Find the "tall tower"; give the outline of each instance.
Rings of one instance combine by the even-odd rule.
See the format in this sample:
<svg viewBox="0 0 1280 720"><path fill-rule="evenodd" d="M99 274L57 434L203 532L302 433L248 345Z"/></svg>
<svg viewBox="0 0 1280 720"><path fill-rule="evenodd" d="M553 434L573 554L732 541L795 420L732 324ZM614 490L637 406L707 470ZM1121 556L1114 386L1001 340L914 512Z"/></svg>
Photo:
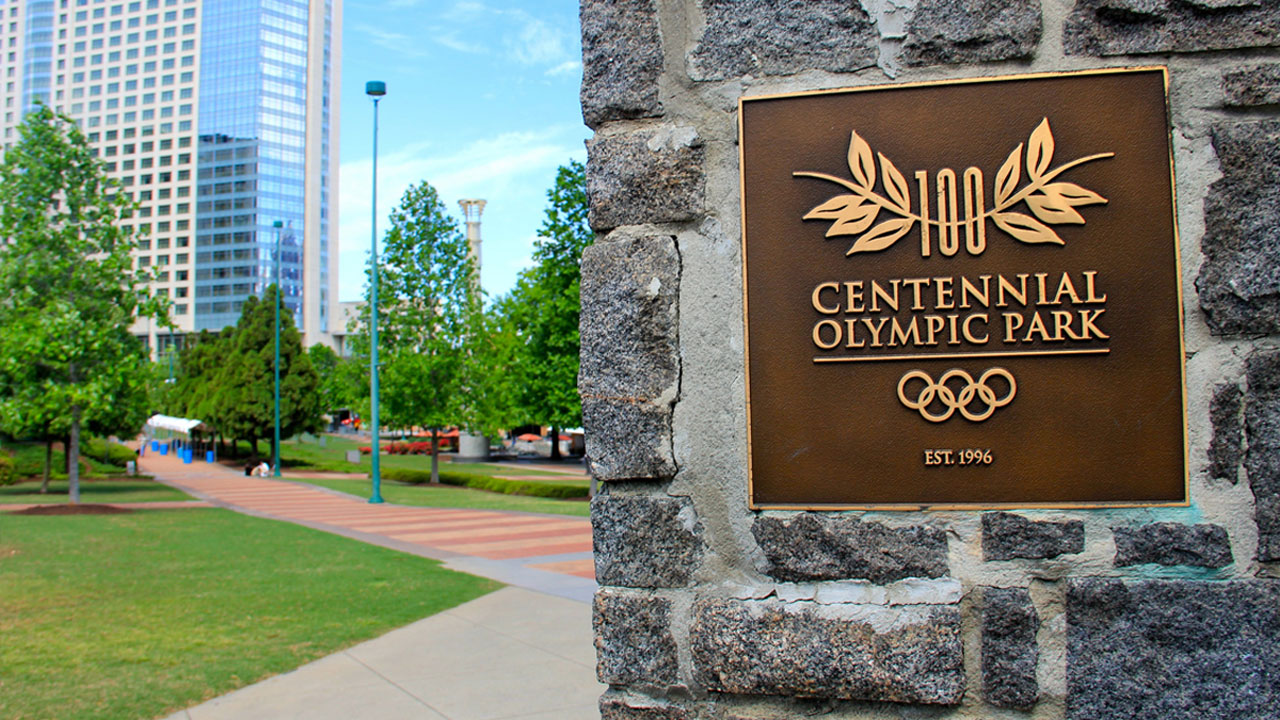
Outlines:
<svg viewBox="0 0 1280 720"><path fill-rule="evenodd" d="M459 204L466 221L467 229L467 237L470 254L476 268L476 279L478 285L481 269L481 217L486 204L484 199L460 199Z"/></svg>
<svg viewBox="0 0 1280 720"><path fill-rule="evenodd" d="M0 124L0 140L6 148L17 140L17 125L39 101L76 119L112 176L140 209L126 224L136 232L135 263L156 271L151 291L171 298L174 332L143 320L132 329L160 353L179 348L187 335L236 323L245 300L260 294L275 279L277 221L282 222L279 257L284 298L308 344L328 340L333 323L337 270L337 126L342 0L0 0L0 44L8 47L0 61L7 83L0 91L7 107Z"/></svg>

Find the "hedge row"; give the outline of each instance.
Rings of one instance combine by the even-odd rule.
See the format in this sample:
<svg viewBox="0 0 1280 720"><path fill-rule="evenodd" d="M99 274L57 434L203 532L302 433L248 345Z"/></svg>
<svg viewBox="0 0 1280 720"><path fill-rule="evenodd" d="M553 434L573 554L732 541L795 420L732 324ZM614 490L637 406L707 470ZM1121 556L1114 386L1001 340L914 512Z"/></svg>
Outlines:
<svg viewBox="0 0 1280 720"><path fill-rule="evenodd" d="M439 479L442 484L465 487L504 494L560 499L584 497L588 496L588 488L583 486L545 482L535 482L512 480L496 477L446 471L439 471ZM431 479L431 471L397 468L383 468L380 475L385 479L408 484L420 484L429 483Z"/></svg>
<svg viewBox="0 0 1280 720"><path fill-rule="evenodd" d="M136 460L136 452L123 444L113 442L100 438L92 437L86 439L81 448L81 453L88 458L123 469L129 461Z"/></svg>

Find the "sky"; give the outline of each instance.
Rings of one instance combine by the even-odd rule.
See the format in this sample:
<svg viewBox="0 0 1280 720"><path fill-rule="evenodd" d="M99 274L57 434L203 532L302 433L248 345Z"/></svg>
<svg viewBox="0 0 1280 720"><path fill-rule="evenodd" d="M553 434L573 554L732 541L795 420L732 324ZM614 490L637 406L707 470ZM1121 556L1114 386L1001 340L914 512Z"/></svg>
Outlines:
<svg viewBox="0 0 1280 720"><path fill-rule="evenodd" d="M388 92L379 103L377 228L380 240L388 226L388 216L408 186L426 180L436 188L451 214L463 225L458 199L478 198L487 200L482 219L482 286L492 298L508 291L526 266L544 216L547 190L552 186L557 168L572 160L585 161L584 141L590 132L583 124L578 96L581 79L581 58L577 0L344 0L340 111L339 262L339 300L361 300L371 239L372 101L364 92L367 80L385 81Z"/></svg>

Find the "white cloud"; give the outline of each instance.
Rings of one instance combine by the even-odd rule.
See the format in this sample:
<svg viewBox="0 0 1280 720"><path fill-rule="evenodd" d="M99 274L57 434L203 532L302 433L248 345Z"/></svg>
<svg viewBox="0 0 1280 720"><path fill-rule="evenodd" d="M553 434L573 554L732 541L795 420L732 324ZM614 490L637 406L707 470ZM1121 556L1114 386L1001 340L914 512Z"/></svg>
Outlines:
<svg viewBox="0 0 1280 720"><path fill-rule="evenodd" d="M488 48L482 45L468 42L459 38L456 31L445 33L433 29L432 39L437 43L449 49L470 54L483 54L488 52Z"/></svg>
<svg viewBox="0 0 1280 720"><path fill-rule="evenodd" d="M564 75L571 75L581 71L582 65L580 61L569 60L555 66L545 71L545 75L554 77Z"/></svg>
<svg viewBox="0 0 1280 720"><path fill-rule="evenodd" d="M559 28L555 28L542 21L521 12L518 18L521 26L516 33L515 41L510 44L512 54L517 61L527 65L538 65L562 62L567 55L564 39L564 34Z"/></svg>
<svg viewBox="0 0 1280 720"><path fill-rule="evenodd" d="M468 0L455 3L438 17L456 30L446 34L437 28L431 30L431 39L445 46L465 52L492 52L526 66L552 65L558 67L573 61L574 46L571 33L578 31L576 22L567 27L554 25L520 8L510 9L497 8L478 2ZM500 44L501 50L459 39L459 35L469 39L480 36L492 38ZM420 0L391 0L392 3L416 4Z"/></svg>
<svg viewBox="0 0 1280 720"><path fill-rule="evenodd" d="M393 54L402 56L419 57L424 55L420 43L415 42L411 37L366 24L357 24L354 29L356 33L366 35L373 44L383 48Z"/></svg>

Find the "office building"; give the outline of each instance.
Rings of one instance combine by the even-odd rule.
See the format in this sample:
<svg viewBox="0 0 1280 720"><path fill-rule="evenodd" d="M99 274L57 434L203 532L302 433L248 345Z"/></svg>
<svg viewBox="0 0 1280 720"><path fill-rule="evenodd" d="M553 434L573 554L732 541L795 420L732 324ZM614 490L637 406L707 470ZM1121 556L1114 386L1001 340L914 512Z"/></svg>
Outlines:
<svg viewBox="0 0 1280 720"><path fill-rule="evenodd" d="M184 335L234 324L245 300L274 282L278 238L284 298L308 344L330 342L337 285L337 157L341 0L0 0L0 74L4 83L3 143L12 144L23 115L42 101L78 121L110 173L141 206L130 222L138 231L137 265L157 271L154 289L172 298L176 333L141 322L134 330L161 354L181 343Z"/></svg>

